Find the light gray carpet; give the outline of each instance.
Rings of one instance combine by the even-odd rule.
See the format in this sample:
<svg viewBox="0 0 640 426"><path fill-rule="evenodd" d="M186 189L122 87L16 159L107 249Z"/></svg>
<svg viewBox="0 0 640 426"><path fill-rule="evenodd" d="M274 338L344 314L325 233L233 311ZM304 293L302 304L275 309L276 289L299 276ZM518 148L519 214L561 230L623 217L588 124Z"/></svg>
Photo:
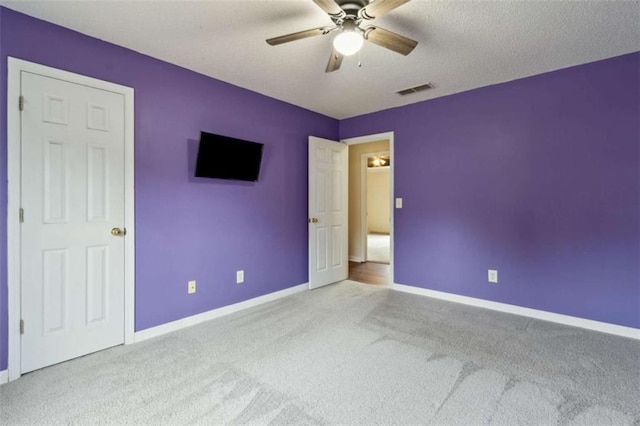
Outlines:
<svg viewBox="0 0 640 426"><path fill-rule="evenodd" d="M0 387L0 424L185 424L440 424L571 425L640 424L640 342L540 321L411 295L347 281L310 292L306 292L134 345L117 347L29 374L19 380Z"/></svg>
<svg viewBox="0 0 640 426"><path fill-rule="evenodd" d="M367 261L390 264L390 234L379 234L371 233L367 235Z"/></svg>

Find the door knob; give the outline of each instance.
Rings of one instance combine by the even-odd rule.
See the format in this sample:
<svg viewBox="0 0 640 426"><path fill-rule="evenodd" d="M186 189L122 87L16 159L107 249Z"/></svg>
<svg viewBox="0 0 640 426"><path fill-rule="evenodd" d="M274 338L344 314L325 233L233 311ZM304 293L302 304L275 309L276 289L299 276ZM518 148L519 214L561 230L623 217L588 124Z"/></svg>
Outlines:
<svg viewBox="0 0 640 426"><path fill-rule="evenodd" d="M310 223L318 223L319 221L319 219L318 219L314 217L315 218L309 218L308 221Z"/></svg>
<svg viewBox="0 0 640 426"><path fill-rule="evenodd" d="M114 236L124 236L126 233L126 229L124 230L119 229L121 228L114 227L116 228L112 228L111 233Z"/></svg>

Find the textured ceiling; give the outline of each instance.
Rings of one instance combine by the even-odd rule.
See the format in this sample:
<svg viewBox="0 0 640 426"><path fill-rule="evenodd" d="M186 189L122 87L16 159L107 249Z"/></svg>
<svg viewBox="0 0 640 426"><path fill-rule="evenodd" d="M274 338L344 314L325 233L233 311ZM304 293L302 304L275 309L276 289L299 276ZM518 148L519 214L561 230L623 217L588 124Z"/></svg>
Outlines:
<svg viewBox="0 0 640 426"><path fill-rule="evenodd" d="M336 118L344 118L424 100L640 50L640 1L436 1L414 0L372 23L418 40L420 45L407 58L372 44L365 44L361 54L361 68L357 56L346 58L340 70L327 75L324 71L331 49L332 34L273 47L264 42L266 38L331 24L329 17L310 0L209 1L0 1L4 6L78 31L233 84ZM431 81L436 89L403 97L394 92Z"/></svg>

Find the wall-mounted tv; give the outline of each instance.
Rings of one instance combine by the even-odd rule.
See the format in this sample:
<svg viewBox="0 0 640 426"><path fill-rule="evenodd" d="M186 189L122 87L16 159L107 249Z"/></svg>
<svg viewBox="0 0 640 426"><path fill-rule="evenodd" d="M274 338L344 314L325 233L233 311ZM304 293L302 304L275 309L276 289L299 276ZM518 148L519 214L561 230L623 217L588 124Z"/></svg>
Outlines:
<svg viewBox="0 0 640 426"><path fill-rule="evenodd" d="M195 173L196 177L212 178L258 182L263 150L263 144L205 132L201 132Z"/></svg>

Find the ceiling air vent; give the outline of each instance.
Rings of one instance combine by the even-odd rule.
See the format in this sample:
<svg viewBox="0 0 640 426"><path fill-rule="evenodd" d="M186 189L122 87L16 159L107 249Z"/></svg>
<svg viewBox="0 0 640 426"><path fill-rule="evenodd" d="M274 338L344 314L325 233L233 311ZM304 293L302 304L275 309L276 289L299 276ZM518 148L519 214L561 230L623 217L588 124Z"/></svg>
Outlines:
<svg viewBox="0 0 640 426"><path fill-rule="evenodd" d="M411 94L435 88L434 87L431 83L427 83L425 84L406 89L401 90L395 93L402 95L402 96Z"/></svg>

